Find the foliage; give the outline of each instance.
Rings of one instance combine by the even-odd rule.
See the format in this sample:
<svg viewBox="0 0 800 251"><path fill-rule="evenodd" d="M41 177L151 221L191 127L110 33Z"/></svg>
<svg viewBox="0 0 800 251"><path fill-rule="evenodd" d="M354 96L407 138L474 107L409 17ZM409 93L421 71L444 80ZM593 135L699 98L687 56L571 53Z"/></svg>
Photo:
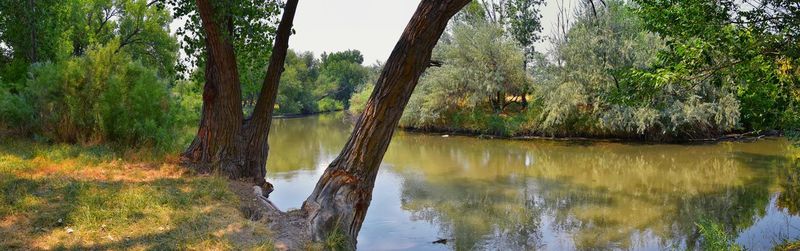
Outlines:
<svg viewBox="0 0 800 251"><path fill-rule="evenodd" d="M177 57L177 46L176 39L170 35L168 26L172 21L168 11L143 0L132 0L110 1L106 0L28 1L9 0L0 2L0 29L0 40L11 48L11 62L3 67L1 75L5 80L13 82L24 81L24 77L30 63L50 61L60 61L72 56L82 56L89 47L107 44L113 40L119 41L115 50L127 53L144 64L156 68L161 78L171 78L175 72L174 68Z"/></svg>
<svg viewBox="0 0 800 251"><path fill-rule="evenodd" d="M527 68L527 62L535 55L534 44L543 38L539 35L542 29L541 18L539 7L546 3L542 0L483 0L479 1L475 1L468 5L455 19L463 22L470 23L478 21L483 21L500 24L508 34L515 39L524 52L525 56L522 66Z"/></svg>
<svg viewBox="0 0 800 251"><path fill-rule="evenodd" d="M509 102L509 96L519 100L530 81L520 64L524 55L513 39L505 35L503 29L494 23L478 22L474 24L456 24L452 29L451 37L443 39L436 47L434 58L443 60L441 68L431 68L421 80L419 85L411 98L401 121L401 126L422 127L434 125L443 125L455 111L479 111L498 115L515 102Z"/></svg>
<svg viewBox="0 0 800 251"><path fill-rule="evenodd" d="M314 58L313 54L307 52L300 54L290 50L287 55L285 62L285 70L282 74L276 103L278 104L276 112L284 114L308 114L318 112L317 100L313 94L314 83L318 75L317 62Z"/></svg>
<svg viewBox="0 0 800 251"><path fill-rule="evenodd" d="M547 57L536 52L529 55L533 76L526 76L519 66L524 54L512 39L512 33L502 25L509 21L501 14L508 9L496 4L472 5L464 10L437 48L435 56L444 59L444 67L430 69L416 90L401 121L401 126L442 130L461 130L512 135L521 133L566 136L589 136L638 138L661 140L714 137L740 127L740 118L759 113L751 107L770 107L780 102L783 91L769 85L749 85L749 90L732 84L740 79L716 76L714 71L697 78L682 74L687 67L667 64L671 57L705 59L704 50L690 46L680 47L673 39L660 37L651 31L656 23L643 20L638 6L620 1L606 1L601 4L583 3L569 30L554 39L554 48ZM764 67L758 57L754 57L749 65L743 65L738 73L747 73L769 83L763 76L791 78L791 74L783 74ZM785 71L794 71L793 61L783 61ZM526 94L532 91L533 102L528 103ZM692 45L704 46L705 42L696 39ZM484 121L464 123L479 118ZM709 10L698 10L690 13L701 13ZM783 110L794 115L794 110Z"/></svg>
<svg viewBox="0 0 800 251"><path fill-rule="evenodd" d="M118 41L113 41L107 46L89 49L85 56L72 58L61 62L36 64L31 67L29 79L24 89L11 100L24 111L28 110L33 111L33 116L24 116L17 114L3 114L15 118L13 127L29 129L33 133L58 142L87 143L114 142L122 144L138 146L152 146L165 149L174 142L176 124L174 113L180 112L170 100L166 82L158 77L156 71L147 68L124 53L117 53Z"/></svg>
<svg viewBox="0 0 800 251"><path fill-rule="evenodd" d="M309 52L300 53L289 50L286 60L285 69L282 75L276 104L276 112L280 114L308 114L320 112L337 111L349 108L351 98L356 91L365 88L367 79L376 78L380 67L375 65L371 68L362 66L363 57L358 50L350 50L328 54L324 52L319 59Z"/></svg>
<svg viewBox="0 0 800 251"><path fill-rule="evenodd" d="M315 95L322 97L329 97L337 101L342 103L344 108L350 107L349 101L351 97L356 90L366 84L369 72L365 67L361 65L363 62L363 57L359 51L355 50L347 50L349 51L338 52L322 55L319 70L319 77L316 82L316 88L314 91Z"/></svg>
<svg viewBox="0 0 800 251"><path fill-rule="evenodd" d="M176 122L180 125L191 125L193 126L198 124L200 120L200 116L202 112L202 93L203 87L200 82L189 80L180 80L175 82L175 85L170 90L170 97L172 101L177 107L178 112L174 112Z"/></svg>
<svg viewBox="0 0 800 251"><path fill-rule="evenodd" d="M345 109L345 105L342 102L329 97L326 97L318 101L317 106L317 110L320 111L340 111L344 109Z"/></svg>
<svg viewBox="0 0 800 251"><path fill-rule="evenodd" d="M271 52L273 39L279 20L278 15L282 7L279 1L264 1L240 0L238 1L210 1L217 12L217 18L225 27L224 31L227 39L233 44L237 59L237 64L240 71L240 80L246 87L242 89L247 93L247 85L260 85ZM205 37L195 0L158 0L159 5L172 7L174 17L186 20L183 27L178 29L177 34L182 37L181 45L182 49L187 56L182 69L186 75L192 67L203 68L207 56L205 50Z"/></svg>
<svg viewBox="0 0 800 251"><path fill-rule="evenodd" d="M796 25L800 17L794 10L798 7L786 1L761 1L759 6L748 7L731 0L719 1L638 1L641 6L637 12L644 20L647 28L657 33L666 39L668 47L660 54L654 77L690 85L709 84L726 87L732 90L741 104L742 127L751 130L784 129L797 128L797 110L798 98L797 85L800 74L796 69L800 48L796 42L798 30Z"/></svg>
<svg viewBox="0 0 800 251"><path fill-rule="evenodd" d="M353 114L358 114L362 113L366 106L368 100L372 93L374 89L374 84L366 84L363 89L355 93L351 98L349 102L350 104L349 111Z"/></svg>
<svg viewBox="0 0 800 251"><path fill-rule="evenodd" d="M595 9L589 5L584 5L576 18L575 22L563 39L559 40L553 52L559 65L550 66L546 73L553 75L536 90L541 101L542 117L540 129L547 133L563 135L576 130L585 134L629 137L635 135L640 135L651 139L707 137L717 135L735 127L739 119L738 102L729 90L720 88L712 83L687 84L667 78L655 77L650 66L658 60L657 52L664 47L662 39L644 29L642 22L629 7L618 1L608 1L602 9Z"/></svg>

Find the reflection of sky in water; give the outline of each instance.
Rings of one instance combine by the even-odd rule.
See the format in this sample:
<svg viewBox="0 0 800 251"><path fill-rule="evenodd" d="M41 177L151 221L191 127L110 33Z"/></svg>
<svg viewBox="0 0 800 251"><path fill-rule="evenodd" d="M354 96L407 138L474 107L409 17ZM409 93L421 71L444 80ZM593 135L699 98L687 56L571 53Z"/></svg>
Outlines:
<svg viewBox="0 0 800 251"><path fill-rule="evenodd" d="M363 250L403 250L490 249L513 250L632 249L643 250L682 249L697 247L698 235L694 222L705 216L722 223L726 230L738 233L736 241L750 250L764 250L787 238L800 238L800 218L775 205L782 187L777 184L786 171L785 141L767 140L750 144L728 143L709 145L639 145L485 140L463 137L440 137L399 132L393 140L377 179L372 201L358 239L358 247ZM267 177L277 187L270 198L282 209L299 208L313 188L324 169L338 153L348 136L351 126L337 114L275 121L271 134L271 149ZM449 239L447 245L431 243L441 238Z"/></svg>
<svg viewBox="0 0 800 251"><path fill-rule="evenodd" d="M389 167L384 166L376 179L375 194L381 196L374 196L369 209L368 214L359 236L358 243L359 249L366 250L447 250L446 246L439 244L432 244L432 240L439 236L437 228L423 221L411 221L411 214L401 209L400 190L402 179L397 175L388 171ZM270 179L276 187L281 187L280 191L276 190L269 198L279 206L288 207L283 209L300 208L307 195L313 190L316 181L322 173L324 166L314 171L295 171L290 179L283 179L281 174L276 174Z"/></svg>

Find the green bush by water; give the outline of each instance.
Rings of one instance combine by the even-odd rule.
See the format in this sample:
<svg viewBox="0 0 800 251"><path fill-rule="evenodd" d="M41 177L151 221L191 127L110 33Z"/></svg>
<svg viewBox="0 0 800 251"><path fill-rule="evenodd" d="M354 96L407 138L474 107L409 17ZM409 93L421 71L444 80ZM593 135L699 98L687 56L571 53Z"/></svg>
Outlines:
<svg viewBox="0 0 800 251"><path fill-rule="evenodd" d="M116 51L117 42L112 42L105 46L94 48L88 51L85 56L71 58L63 61L39 63L31 65L26 82L13 89L0 90L3 106L0 110L0 116L5 126L52 141L61 142L90 144L97 143L114 143L135 146L154 147L164 149L171 147L175 139L175 129L180 121L179 115L190 111L182 111L180 104L171 99L167 81L158 77L156 70L144 66L127 55ZM194 118L182 118L189 121Z"/></svg>

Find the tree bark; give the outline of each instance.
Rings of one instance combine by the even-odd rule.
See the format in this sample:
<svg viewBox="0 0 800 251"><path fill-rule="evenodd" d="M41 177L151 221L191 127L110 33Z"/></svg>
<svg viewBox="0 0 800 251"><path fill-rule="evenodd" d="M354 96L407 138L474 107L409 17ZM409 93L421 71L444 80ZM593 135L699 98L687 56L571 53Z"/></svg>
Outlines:
<svg viewBox="0 0 800 251"><path fill-rule="evenodd" d="M223 28L230 30L230 24L221 26L217 19L217 12L208 0L196 0L206 38L206 50L208 58L206 66L202 113L197 135L192 143L182 155L183 163L201 172L216 172L234 179L252 179L263 186L268 147L267 137L281 73L288 48L288 41L298 0L287 0L281 21L279 25L269 65L255 111L252 117L246 120L243 119L241 91L234 49L228 35L231 31L224 32Z"/></svg>
<svg viewBox="0 0 800 251"><path fill-rule="evenodd" d="M328 167L318 182L313 192L304 203L303 210L307 213L310 235L314 241L324 241L333 231L342 231L347 237L347 247L354 249L356 245L356 237L360 229L370 203L375 180L380 164L404 109L421 75L429 64L432 51L451 17L470 1L468 0L422 0L386 63L366 106L349 139L340 154Z"/></svg>
<svg viewBox="0 0 800 251"><path fill-rule="evenodd" d="M266 174L266 163L269 149L268 138L281 75L284 69L284 63L288 49L288 41L292 31L293 20L298 2L298 0L287 0L281 21L278 27L275 41L264 81L253 113L245 124L244 139L245 139L246 159L244 169L249 171L259 185L261 185L266 182L264 178Z"/></svg>
<svg viewBox="0 0 800 251"><path fill-rule="evenodd" d="M207 59L205 69L205 83L203 93L203 105L200 123L196 137L190 146L183 154L183 161L202 172L219 171L233 178L238 178L242 175L240 171L241 162L239 158L241 151L237 145L237 138L240 134L243 118L241 106L241 90L233 45L226 37L226 32L217 20L217 12L211 2L207 0L196 0L197 5L206 39L205 39Z"/></svg>

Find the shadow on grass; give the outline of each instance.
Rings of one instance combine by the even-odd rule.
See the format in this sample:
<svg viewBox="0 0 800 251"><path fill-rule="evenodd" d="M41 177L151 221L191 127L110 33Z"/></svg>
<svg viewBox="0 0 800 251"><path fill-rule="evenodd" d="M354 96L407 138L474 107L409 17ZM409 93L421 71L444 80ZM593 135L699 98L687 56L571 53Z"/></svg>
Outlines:
<svg viewBox="0 0 800 251"><path fill-rule="evenodd" d="M239 210L239 198L228 189L228 183L224 178L172 175L169 171L143 167L134 163L129 167L122 169L109 162L117 160L115 153L103 147L85 147L65 145L48 145L22 141L0 141L0 250L33 249L87 250L104 249L145 249L162 250L185 249L240 249L249 248L270 249L270 237L265 225L249 221ZM144 180L110 180L105 178L108 173L115 175L146 176ZM95 176L87 177L93 173L79 172L86 167L100 172ZM57 169L51 173L36 173L43 168ZM67 161L68 165L60 165L60 161Z"/></svg>

